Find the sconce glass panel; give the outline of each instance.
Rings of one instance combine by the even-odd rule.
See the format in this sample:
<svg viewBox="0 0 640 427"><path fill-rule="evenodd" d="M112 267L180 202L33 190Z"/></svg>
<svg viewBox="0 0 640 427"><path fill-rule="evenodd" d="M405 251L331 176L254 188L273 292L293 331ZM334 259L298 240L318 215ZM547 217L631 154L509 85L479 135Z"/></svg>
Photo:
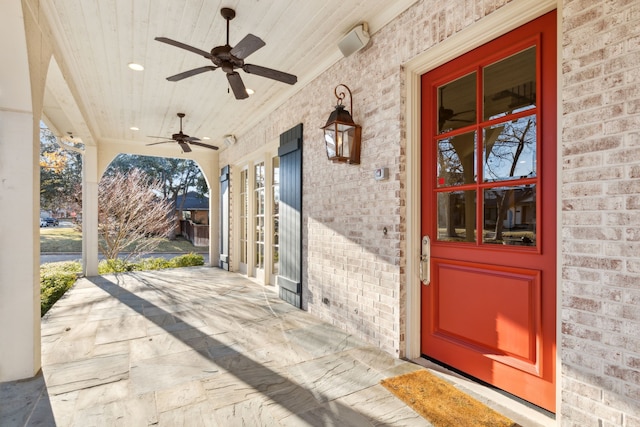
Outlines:
<svg viewBox="0 0 640 427"><path fill-rule="evenodd" d="M336 144L335 131L332 129L325 129L325 136L327 156L330 159L336 156Z"/></svg>

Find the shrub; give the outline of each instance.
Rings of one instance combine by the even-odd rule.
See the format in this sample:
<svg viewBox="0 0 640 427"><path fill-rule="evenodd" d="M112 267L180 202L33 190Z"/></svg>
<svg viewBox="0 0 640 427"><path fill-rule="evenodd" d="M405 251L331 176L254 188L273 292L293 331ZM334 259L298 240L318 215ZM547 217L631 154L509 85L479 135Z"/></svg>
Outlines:
<svg viewBox="0 0 640 427"><path fill-rule="evenodd" d="M40 268L40 290L41 316L43 316L53 305L75 282L79 274L82 270L82 265L78 262L58 262L43 264Z"/></svg>
<svg viewBox="0 0 640 427"><path fill-rule="evenodd" d="M158 257L160 258L145 258L138 261L135 265L135 270L157 270L162 269L171 268L171 261L164 258Z"/></svg>
<svg viewBox="0 0 640 427"><path fill-rule="evenodd" d="M171 267L175 268L193 266L199 266L204 265L204 258L201 254L189 253L175 257L171 259Z"/></svg>
<svg viewBox="0 0 640 427"><path fill-rule="evenodd" d="M133 264L121 259L107 259L99 262L98 267L98 274L102 275L105 274L116 273L129 272L134 270L134 264Z"/></svg>

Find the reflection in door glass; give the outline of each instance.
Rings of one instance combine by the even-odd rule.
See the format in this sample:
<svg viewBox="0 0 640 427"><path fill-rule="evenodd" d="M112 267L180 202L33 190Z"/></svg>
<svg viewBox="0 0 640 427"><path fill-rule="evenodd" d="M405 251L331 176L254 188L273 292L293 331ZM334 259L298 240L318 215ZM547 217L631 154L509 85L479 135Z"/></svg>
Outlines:
<svg viewBox="0 0 640 427"><path fill-rule="evenodd" d="M476 218L475 211L476 190L469 190L467 191L443 192L437 194L438 240L443 241L461 241L474 242L476 233Z"/></svg>
<svg viewBox="0 0 640 427"><path fill-rule="evenodd" d="M483 243L525 246L535 246L537 238L536 229L536 185L521 185L520 186L504 187L485 189L483 195Z"/></svg>
<svg viewBox="0 0 640 427"><path fill-rule="evenodd" d="M503 123L484 129L484 162L483 177L485 182L490 182L514 179L532 178L536 176L536 155L537 147L536 116L534 115Z"/></svg>
<svg viewBox="0 0 640 427"><path fill-rule="evenodd" d="M438 141L438 154L437 177L438 187L452 186L465 184L474 183L476 179L476 141L475 132L471 132L451 137L442 139Z"/></svg>
<svg viewBox="0 0 640 427"><path fill-rule="evenodd" d="M536 48L532 47L486 67L483 73L484 95L484 108L483 117L485 121L509 114L534 108L536 104Z"/></svg>
<svg viewBox="0 0 640 427"><path fill-rule="evenodd" d="M451 131L472 124L476 123L476 74L475 72L439 87L438 88L438 133L442 133Z"/></svg>

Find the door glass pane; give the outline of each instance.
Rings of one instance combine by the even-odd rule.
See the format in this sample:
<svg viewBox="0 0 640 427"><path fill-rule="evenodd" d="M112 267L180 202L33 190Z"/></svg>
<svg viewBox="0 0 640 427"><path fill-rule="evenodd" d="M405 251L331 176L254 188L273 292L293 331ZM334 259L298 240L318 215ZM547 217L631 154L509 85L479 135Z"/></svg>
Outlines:
<svg viewBox="0 0 640 427"><path fill-rule="evenodd" d="M256 244L256 263L255 265L256 269L264 269L264 244L258 244L260 243Z"/></svg>
<svg viewBox="0 0 640 427"><path fill-rule="evenodd" d="M490 127L484 129L484 148L483 177L485 182L491 182L514 179L531 178L536 177L536 155L537 147L536 116L532 115Z"/></svg>
<svg viewBox="0 0 640 427"><path fill-rule="evenodd" d="M254 188L256 189L264 187L265 183L265 166L264 162L262 162L255 165L255 177Z"/></svg>
<svg viewBox="0 0 640 427"><path fill-rule="evenodd" d="M483 193L483 243L525 246L535 246L537 238L536 227L536 185L521 185L516 186L485 189Z"/></svg>
<svg viewBox="0 0 640 427"><path fill-rule="evenodd" d="M438 152L437 179L438 187L443 187L474 183L476 179L476 132L470 132L452 137L442 139L438 141Z"/></svg>
<svg viewBox="0 0 640 427"><path fill-rule="evenodd" d="M438 230L438 240L443 241L461 241L474 242L476 233L476 190L470 190L468 191L442 192L437 194Z"/></svg>
<svg viewBox="0 0 640 427"><path fill-rule="evenodd" d="M247 256L248 240L247 217L243 217L245 218L241 218L240 227L240 262L247 265Z"/></svg>
<svg viewBox="0 0 640 427"><path fill-rule="evenodd" d="M256 232L254 237L256 241L256 243L260 245L263 244L264 238L264 225L263 221L265 219L262 217L257 217L256 220Z"/></svg>
<svg viewBox="0 0 640 427"><path fill-rule="evenodd" d="M264 215L265 205L264 192L264 188L259 188L261 189L256 189L255 193L254 191L255 197L256 215L260 216Z"/></svg>
<svg viewBox="0 0 640 427"><path fill-rule="evenodd" d="M247 264L247 242L248 236L247 232L248 224L248 204L249 198L248 189L249 185L248 174L248 169L241 170L240 199L240 250L240 263Z"/></svg>
<svg viewBox="0 0 640 427"><path fill-rule="evenodd" d="M484 107L483 117L485 121L509 114L530 109L536 107L536 48L532 47L484 68L483 76L484 94Z"/></svg>
<svg viewBox="0 0 640 427"><path fill-rule="evenodd" d="M255 241L255 246L256 262L255 267L258 269L263 269L264 267L265 218L265 163L262 162L255 165L254 197L255 209L255 233L254 237Z"/></svg>
<svg viewBox="0 0 640 427"><path fill-rule="evenodd" d="M476 74L475 72L438 87L438 127L439 133L448 132L475 123L476 119Z"/></svg>

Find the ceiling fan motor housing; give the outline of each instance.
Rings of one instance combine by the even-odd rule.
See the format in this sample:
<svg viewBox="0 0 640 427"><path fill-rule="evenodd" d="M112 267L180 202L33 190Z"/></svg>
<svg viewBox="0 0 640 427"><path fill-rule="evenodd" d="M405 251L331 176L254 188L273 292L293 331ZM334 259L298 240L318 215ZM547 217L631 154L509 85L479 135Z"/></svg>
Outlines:
<svg viewBox="0 0 640 427"><path fill-rule="evenodd" d="M228 45L214 47L211 51L211 60L213 64L220 68L227 73L233 72L237 68L242 68L244 65L244 61L236 57L230 53L231 49L231 46L227 44Z"/></svg>

